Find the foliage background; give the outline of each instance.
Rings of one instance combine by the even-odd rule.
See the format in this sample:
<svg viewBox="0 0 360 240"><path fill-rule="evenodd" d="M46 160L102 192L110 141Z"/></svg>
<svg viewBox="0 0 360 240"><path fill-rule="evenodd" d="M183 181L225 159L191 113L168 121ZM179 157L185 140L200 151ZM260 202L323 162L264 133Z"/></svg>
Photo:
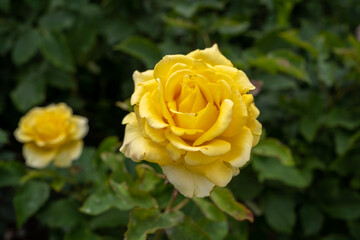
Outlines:
<svg viewBox="0 0 360 240"><path fill-rule="evenodd" d="M108 239L121 238L127 229L130 209L137 207L131 214L129 228L140 229L136 222L159 220L153 230L167 228L166 234L159 230L148 238L179 239L185 235L193 239L360 239L360 85L360 5L358 0L309 1L303 0L203 0L199 1L121 0L90 1L86 0L0 0L0 235L5 239ZM238 68L244 70L257 86L255 102L261 112L260 121L265 129L261 142L253 151L252 162L228 185L236 199L246 205L255 215L254 223L234 220L201 200L189 202L182 211L186 214L159 215L154 204L164 209L171 195L171 186L164 186L153 171L135 165L116 152L119 144L116 137L104 139L115 135L121 139L123 135L122 117L127 113L114 104L118 101L127 101L133 90L132 71L153 68L163 55L178 53L185 54L195 49L208 47L217 42L221 50ZM82 156L69 171L50 168L40 171L24 168L20 144L14 139L13 134L20 117L32 107L61 101L65 102L73 108L75 113L89 118L90 131L85 140L87 146ZM118 205L115 194L125 194L134 203L134 196L139 198L136 206ZM135 193L121 192L123 181L134 188ZM161 225L162 216L170 226ZM136 180L135 175L147 181ZM99 207L99 201L107 205Z"/></svg>

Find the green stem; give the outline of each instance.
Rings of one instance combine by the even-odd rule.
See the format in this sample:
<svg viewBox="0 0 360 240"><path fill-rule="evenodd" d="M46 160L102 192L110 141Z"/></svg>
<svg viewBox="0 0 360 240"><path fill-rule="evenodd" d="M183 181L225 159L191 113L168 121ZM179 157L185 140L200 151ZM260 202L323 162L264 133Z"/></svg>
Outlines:
<svg viewBox="0 0 360 240"><path fill-rule="evenodd" d="M175 188L174 190L167 206L165 209L165 212L169 212L171 210L172 206L176 199L178 194L178 192Z"/></svg>
<svg viewBox="0 0 360 240"><path fill-rule="evenodd" d="M173 208L172 207L172 211L177 211L184 207L188 202L189 202L190 198L186 198L183 200L177 205Z"/></svg>

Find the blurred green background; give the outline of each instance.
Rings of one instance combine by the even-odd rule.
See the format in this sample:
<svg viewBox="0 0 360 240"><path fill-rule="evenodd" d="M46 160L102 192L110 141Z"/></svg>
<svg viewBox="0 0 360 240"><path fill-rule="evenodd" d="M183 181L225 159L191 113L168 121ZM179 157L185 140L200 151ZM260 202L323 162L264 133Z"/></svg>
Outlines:
<svg viewBox="0 0 360 240"><path fill-rule="evenodd" d="M21 144L16 142L13 133L21 116L34 106L42 106L55 102L65 102L73 108L76 114L89 118L90 131L85 140L87 147L86 154L94 154L94 148L106 137L115 135L122 139L124 128L120 122L126 113L114 104L129 98L133 90L132 73L136 70L143 71L152 68L166 54L185 54L195 49L209 47L215 42L236 67L244 71L257 87L255 102L261 113L259 119L264 129L263 139L253 151L252 160L229 185L236 199L245 204L255 215L255 223L228 221L225 234L210 234L210 239L322 239L327 240L360 239L360 19L360 2L356 0L198 0L169 1L153 0L0 0L0 187L0 235L5 239L59 239L77 224L64 225L38 220L46 217L46 212L32 218L20 230L16 228L15 212L12 201L20 179L26 171L22 165ZM126 229L127 217L116 224L90 225L90 229L98 235L121 236ZM60 213L47 210L51 218L62 218ZM85 167L84 175L93 173ZM189 216L193 214L190 206L187 211ZM82 224L88 226L85 219Z"/></svg>

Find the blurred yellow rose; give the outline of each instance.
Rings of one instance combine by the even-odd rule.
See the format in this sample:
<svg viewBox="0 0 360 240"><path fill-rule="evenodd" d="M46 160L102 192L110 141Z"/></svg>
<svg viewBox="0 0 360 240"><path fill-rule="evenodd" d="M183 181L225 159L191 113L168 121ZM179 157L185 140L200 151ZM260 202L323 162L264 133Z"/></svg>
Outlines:
<svg viewBox="0 0 360 240"><path fill-rule="evenodd" d="M258 143L262 130L262 126L256 119L260 113L253 103L253 96L247 93L254 88L244 72L235 68L229 60L222 55L216 44L204 50L196 50L186 55L166 55L153 69L141 73L136 71L133 76L136 88L130 100L135 112L128 114L123 121L126 126L124 141L120 151L135 161L145 160L159 164L170 182L186 197L203 197L208 196L215 185L222 187L226 186L234 175L239 174L239 169L249 160L251 148Z"/></svg>
<svg viewBox="0 0 360 240"><path fill-rule="evenodd" d="M20 120L18 128L15 130L14 135L18 141L24 143L23 150L24 157L28 166L36 168L42 168L47 166L52 161L55 166L60 167L70 167L72 161L80 156L83 146L83 137L88 133L88 124L87 118L80 116L73 115L72 109L62 102L58 104L52 104L46 107L36 107L32 109L24 116Z"/></svg>

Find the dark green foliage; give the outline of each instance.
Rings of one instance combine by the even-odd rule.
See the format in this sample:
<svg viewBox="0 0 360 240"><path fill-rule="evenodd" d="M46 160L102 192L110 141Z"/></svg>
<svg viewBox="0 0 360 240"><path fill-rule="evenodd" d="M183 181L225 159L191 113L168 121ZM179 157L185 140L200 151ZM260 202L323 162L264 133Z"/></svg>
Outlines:
<svg viewBox="0 0 360 240"><path fill-rule="evenodd" d="M24 229L28 239L87 239L143 239L213 239L360 239L360 5L358 0L309 1L303 0L198 0L145 1L139 0L0 0L0 238L15 230L15 225ZM132 75L135 70L143 71L152 68L166 54L185 54L198 48L210 47L214 43L218 43L220 50L240 69L244 71L257 87L255 102L261 113L259 119L263 126L264 133L259 144L252 152L252 160L229 185L230 192L224 189L216 189L208 199L195 199L187 204L184 211L170 209L183 201L181 196L169 207L173 187L165 184L159 168L153 165L135 164L118 152L124 131L121 121L126 113L115 105L116 101L127 101L133 90ZM27 169L24 165L20 146L12 135L21 116L34 106L43 106L54 102L67 102L77 114L85 116L89 119L90 129L82 156L68 169L57 169L52 166L42 170ZM254 223L234 219L251 219L248 210L254 215Z"/></svg>

